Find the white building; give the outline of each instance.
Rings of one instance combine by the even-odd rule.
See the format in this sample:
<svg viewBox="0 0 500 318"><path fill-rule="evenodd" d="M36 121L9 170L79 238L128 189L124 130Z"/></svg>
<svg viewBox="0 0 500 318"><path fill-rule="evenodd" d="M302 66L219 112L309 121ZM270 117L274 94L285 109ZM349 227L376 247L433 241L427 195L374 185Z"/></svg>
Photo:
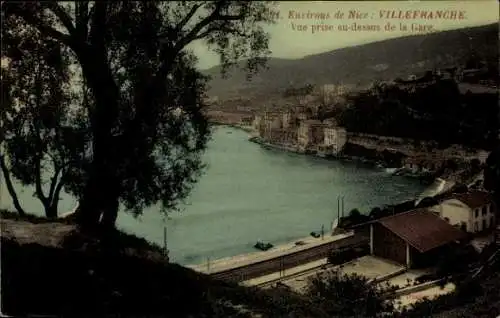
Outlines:
<svg viewBox="0 0 500 318"><path fill-rule="evenodd" d="M333 154L337 154L342 150L345 145L347 141L347 133L345 129L346 128L333 126L329 126L324 128L324 146L332 150Z"/></svg>
<svg viewBox="0 0 500 318"><path fill-rule="evenodd" d="M291 126L293 118L293 116L291 112L287 111L288 112L284 112L282 118L282 127L283 129L287 129Z"/></svg>
<svg viewBox="0 0 500 318"><path fill-rule="evenodd" d="M254 130L257 131L259 131L263 122L263 119L261 115L255 115L254 118L252 125Z"/></svg>
<svg viewBox="0 0 500 318"><path fill-rule="evenodd" d="M433 207L434 212L439 213L440 217L444 219L452 225L458 226L468 232L475 233L494 228L496 221L496 209L493 198L490 193L482 191L469 191L468 193L454 194L451 198L444 200L437 206Z"/></svg>

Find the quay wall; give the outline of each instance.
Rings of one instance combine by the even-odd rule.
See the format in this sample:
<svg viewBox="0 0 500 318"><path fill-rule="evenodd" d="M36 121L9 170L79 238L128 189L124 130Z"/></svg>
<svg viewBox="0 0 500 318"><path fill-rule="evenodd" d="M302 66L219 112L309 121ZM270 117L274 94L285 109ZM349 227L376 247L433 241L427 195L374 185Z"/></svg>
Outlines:
<svg viewBox="0 0 500 318"><path fill-rule="evenodd" d="M285 270L307 263L319 260L327 257L328 253L333 250L338 249L358 246L368 244L368 237L356 234L356 235L345 238L291 253L274 258L242 266L211 274L212 278L233 282L240 282Z"/></svg>

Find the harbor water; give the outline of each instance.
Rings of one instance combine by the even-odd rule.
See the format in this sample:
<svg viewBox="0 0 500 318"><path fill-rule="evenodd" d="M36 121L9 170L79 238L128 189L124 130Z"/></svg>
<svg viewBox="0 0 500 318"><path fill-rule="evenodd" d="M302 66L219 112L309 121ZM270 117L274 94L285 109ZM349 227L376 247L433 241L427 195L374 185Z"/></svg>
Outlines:
<svg viewBox="0 0 500 318"><path fill-rule="evenodd" d="M319 232L322 227L329 229L333 220L337 217L337 198L343 196L346 215L354 207L367 214L371 208L415 198L427 187L415 179L393 175L384 168L375 168L354 162L333 161L296 154L266 149L248 141L248 133L232 128L220 126L215 128L212 139L204 156L207 168L179 213L173 211L166 220L156 206L148 208L138 219L125 212L119 214L118 226L125 231L147 239L163 246L165 223L167 228L167 240L171 260L183 264L192 264L253 251L256 240L268 241L276 245L307 236L311 231ZM35 214L41 214L42 206L33 195L33 188L23 188L16 183L17 192L24 209ZM0 208L13 209L11 199L2 181L0 192ZM63 194L60 204L60 213L72 210L76 203L75 199Z"/></svg>

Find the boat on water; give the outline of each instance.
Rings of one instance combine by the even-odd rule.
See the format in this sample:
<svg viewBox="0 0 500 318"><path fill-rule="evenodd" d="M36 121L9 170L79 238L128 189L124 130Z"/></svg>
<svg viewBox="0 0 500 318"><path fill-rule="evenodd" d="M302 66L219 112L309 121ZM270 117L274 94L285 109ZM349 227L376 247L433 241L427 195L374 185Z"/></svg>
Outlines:
<svg viewBox="0 0 500 318"><path fill-rule="evenodd" d="M254 246L254 248L258 249L262 251L266 251L272 248L273 246L274 245L268 242L258 241Z"/></svg>

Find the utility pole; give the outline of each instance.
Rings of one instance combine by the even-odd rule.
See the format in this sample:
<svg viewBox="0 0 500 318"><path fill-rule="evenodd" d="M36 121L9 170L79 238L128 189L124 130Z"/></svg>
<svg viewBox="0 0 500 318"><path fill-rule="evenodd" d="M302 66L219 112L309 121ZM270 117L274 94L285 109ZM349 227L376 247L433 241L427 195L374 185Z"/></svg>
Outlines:
<svg viewBox="0 0 500 318"><path fill-rule="evenodd" d="M340 223L340 196L337 196L337 217L339 220Z"/></svg>
<svg viewBox="0 0 500 318"><path fill-rule="evenodd" d="M321 235L323 241L324 239L324 224L322 224L321 231Z"/></svg>
<svg viewBox="0 0 500 318"><path fill-rule="evenodd" d="M207 274L211 273L210 272L210 257L207 257Z"/></svg>
<svg viewBox="0 0 500 318"><path fill-rule="evenodd" d="M165 214L163 218L164 228L163 234L164 256L168 263L169 261L169 254L167 242L167 217Z"/></svg>
<svg viewBox="0 0 500 318"><path fill-rule="evenodd" d="M285 260L284 256L281 257L282 261L282 274L284 278L285 276Z"/></svg>
<svg viewBox="0 0 500 318"><path fill-rule="evenodd" d="M279 272L280 274L279 273L280 278L283 277L283 258L281 257L280 256L279 270L280 268Z"/></svg>
<svg viewBox="0 0 500 318"><path fill-rule="evenodd" d="M345 214L344 207L344 196L341 196L341 205L342 217L346 216L345 215L344 212Z"/></svg>

